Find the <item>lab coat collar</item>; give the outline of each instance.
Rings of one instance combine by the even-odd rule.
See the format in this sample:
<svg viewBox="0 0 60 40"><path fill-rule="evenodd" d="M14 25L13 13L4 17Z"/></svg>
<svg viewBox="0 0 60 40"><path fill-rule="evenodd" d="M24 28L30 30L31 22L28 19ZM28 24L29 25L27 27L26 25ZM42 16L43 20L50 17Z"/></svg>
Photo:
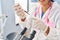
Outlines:
<svg viewBox="0 0 60 40"><path fill-rule="evenodd" d="M45 19L50 10L49 11L50 7L49 7L42 18L41 17L42 11L42 7L40 7L40 11L41 9L40 13L40 17L43 21Z"/></svg>

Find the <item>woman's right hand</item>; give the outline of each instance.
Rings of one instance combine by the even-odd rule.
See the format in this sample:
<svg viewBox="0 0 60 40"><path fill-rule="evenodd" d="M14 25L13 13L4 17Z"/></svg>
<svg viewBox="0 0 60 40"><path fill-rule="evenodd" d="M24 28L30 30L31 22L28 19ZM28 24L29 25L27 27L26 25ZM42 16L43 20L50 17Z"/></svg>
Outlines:
<svg viewBox="0 0 60 40"><path fill-rule="evenodd" d="M26 17L25 12L21 7L19 4L15 4L14 7L13 7L17 15L20 16L20 17L23 21L24 18L24 21Z"/></svg>

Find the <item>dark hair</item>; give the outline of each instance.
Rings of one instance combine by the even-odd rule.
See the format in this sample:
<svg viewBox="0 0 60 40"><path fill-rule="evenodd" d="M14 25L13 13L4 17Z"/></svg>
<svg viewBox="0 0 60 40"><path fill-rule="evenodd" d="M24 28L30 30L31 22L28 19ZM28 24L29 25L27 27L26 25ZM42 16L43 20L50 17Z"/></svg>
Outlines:
<svg viewBox="0 0 60 40"><path fill-rule="evenodd" d="M50 0L53 2L54 2L54 0Z"/></svg>

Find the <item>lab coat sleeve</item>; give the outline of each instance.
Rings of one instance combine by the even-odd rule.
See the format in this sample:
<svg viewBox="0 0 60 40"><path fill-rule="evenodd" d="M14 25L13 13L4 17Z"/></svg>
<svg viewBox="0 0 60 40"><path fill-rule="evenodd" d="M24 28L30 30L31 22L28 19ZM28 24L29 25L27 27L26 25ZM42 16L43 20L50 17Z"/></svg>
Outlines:
<svg viewBox="0 0 60 40"><path fill-rule="evenodd" d="M55 28L50 28L50 31L47 37L48 40L57 40L58 39L60 35L59 34L59 30Z"/></svg>
<svg viewBox="0 0 60 40"><path fill-rule="evenodd" d="M56 27L56 28L60 29L60 12L58 12L55 19Z"/></svg>
<svg viewBox="0 0 60 40"><path fill-rule="evenodd" d="M50 31L47 37L49 38L47 39L53 40L51 39L56 40L59 38L60 34L60 11L55 12L57 13L55 19L55 24L56 28L50 28Z"/></svg>

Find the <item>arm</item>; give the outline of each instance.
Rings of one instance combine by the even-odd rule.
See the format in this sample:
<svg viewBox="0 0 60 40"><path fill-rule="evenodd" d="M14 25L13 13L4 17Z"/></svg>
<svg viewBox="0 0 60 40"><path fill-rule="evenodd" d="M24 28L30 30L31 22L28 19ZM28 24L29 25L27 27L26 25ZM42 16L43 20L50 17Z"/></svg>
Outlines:
<svg viewBox="0 0 60 40"><path fill-rule="evenodd" d="M60 35L59 36L60 30L60 13L59 10L56 14L56 17L55 15L53 19L55 20L55 28L50 28L49 34L48 37L50 39L53 38L54 40L54 37L59 37ZM50 37L51 37L52 38L50 38Z"/></svg>
<svg viewBox="0 0 60 40"><path fill-rule="evenodd" d="M18 4L14 6L14 9L16 11L17 15L19 16L21 21L24 22L26 20L26 17L28 14L22 9L21 6ZM39 18L36 18L36 17L30 17L32 20L35 20L35 23L38 23L38 25L35 24L33 26L39 29L41 29L40 25L42 26L44 23ZM45 33L47 35L49 32L50 28L48 27L47 30L45 31ZM42 28L42 30L45 30L46 24L45 27L43 26L44 28ZM39 26L37 27L37 26ZM42 24L41 24L42 23ZM39 24L40 24L40 25Z"/></svg>
<svg viewBox="0 0 60 40"><path fill-rule="evenodd" d="M56 26L56 28L60 29L60 13L57 15L56 16L55 20Z"/></svg>
<svg viewBox="0 0 60 40"><path fill-rule="evenodd" d="M59 30L60 28L60 16L59 12L58 12L55 18L55 29ZM47 35L49 34L50 28L51 27L48 27L44 34ZM54 29L54 28L53 27L53 29Z"/></svg>

